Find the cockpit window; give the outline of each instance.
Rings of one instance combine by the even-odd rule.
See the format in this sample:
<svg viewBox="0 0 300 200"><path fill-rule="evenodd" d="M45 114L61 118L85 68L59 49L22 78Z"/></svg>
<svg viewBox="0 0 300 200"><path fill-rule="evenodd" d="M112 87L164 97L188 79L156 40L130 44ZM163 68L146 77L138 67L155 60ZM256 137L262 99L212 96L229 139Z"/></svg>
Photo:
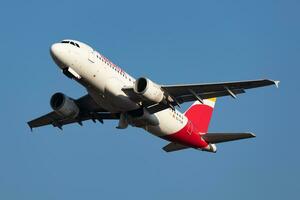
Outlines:
<svg viewBox="0 0 300 200"><path fill-rule="evenodd" d="M79 44L76 43L72 41L68 41L64 40L65 41L61 41L61 43L65 43L70 44L79 48L80 48Z"/></svg>

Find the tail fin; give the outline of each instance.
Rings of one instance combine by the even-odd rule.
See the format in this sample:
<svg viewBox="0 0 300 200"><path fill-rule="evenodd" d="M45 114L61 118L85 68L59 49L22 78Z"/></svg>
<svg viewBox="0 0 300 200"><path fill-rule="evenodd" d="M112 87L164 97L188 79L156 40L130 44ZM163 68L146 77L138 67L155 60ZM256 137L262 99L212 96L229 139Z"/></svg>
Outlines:
<svg viewBox="0 0 300 200"><path fill-rule="evenodd" d="M210 121L212 115L216 100L216 98L213 98L209 99L204 99L202 104L198 101L194 102L194 104L185 112L185 116L191 121L193 122L193 123L198 129L201 133L207 133Z"/></svg>

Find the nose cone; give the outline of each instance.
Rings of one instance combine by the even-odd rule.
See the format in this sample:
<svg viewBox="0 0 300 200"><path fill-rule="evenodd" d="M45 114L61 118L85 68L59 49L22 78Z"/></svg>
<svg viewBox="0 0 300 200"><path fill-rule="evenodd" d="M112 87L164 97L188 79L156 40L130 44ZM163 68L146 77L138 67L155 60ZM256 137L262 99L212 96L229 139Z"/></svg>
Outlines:
<svg viewBox="0 0 300 200"><path fill-rule="evenodd" d="M50 53L52 57L55 62L59 67L64 68L63 59L63 47L61 43L57 43L53 44L50 48Z"/></svg>
<svg viewBox="0 0 300 200"><path fill-rule="evenodd" d="M62 53L61 46L59 43L56 43L52 45L50 49L51 56L56 58L60 57L61 51Z"/></svg>

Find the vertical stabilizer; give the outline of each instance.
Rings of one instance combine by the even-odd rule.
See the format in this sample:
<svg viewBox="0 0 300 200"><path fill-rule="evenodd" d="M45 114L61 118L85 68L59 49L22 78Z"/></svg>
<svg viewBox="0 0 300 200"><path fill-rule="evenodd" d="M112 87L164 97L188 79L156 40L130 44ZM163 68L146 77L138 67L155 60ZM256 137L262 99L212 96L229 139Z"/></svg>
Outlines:
<svg viewBox="0 0 300 200"><path fill-rule="evenodd" d="M194 104L185 112L185 116L192 122L194 126L196 126L198 130L202 133L207 133L210 121L212 115L216 100L216 98L212 98L208 99L204 99L202 104L198 101L194 102Z"/></svg>

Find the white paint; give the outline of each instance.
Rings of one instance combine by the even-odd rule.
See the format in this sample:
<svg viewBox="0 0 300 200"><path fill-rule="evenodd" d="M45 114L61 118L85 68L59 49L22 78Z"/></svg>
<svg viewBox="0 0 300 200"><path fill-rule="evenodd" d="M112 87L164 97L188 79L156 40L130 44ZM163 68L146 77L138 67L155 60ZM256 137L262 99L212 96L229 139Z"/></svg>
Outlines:
<svg viewBox="0 0 300 200"><path fill-rule="evenodd" d="M74 75L76 79L80 79L80 83L84 86L95 101L103 108L110 112L119 112L123 113L140 108L139 104L131 100L121 89L125 87L134 87L135 79L118 66L114 64L102 55L86 44L73 40L63 40L65 41L69 41L79 45L79 47L70 43L56 43L51 46L51 54L57 65L62 69L69 67L69 71ZM180 130L187 124L188 120L184 115L177 110L167 109L156 113L151 116L152 120L151 123L154 119L156 125L146 125L142 127L149 132L157 136L162 136L174 133ZM127 127L124 123L124 115L122 115L122 122L120 128ZM151 82L154 86L156 84Z"/></svg>

